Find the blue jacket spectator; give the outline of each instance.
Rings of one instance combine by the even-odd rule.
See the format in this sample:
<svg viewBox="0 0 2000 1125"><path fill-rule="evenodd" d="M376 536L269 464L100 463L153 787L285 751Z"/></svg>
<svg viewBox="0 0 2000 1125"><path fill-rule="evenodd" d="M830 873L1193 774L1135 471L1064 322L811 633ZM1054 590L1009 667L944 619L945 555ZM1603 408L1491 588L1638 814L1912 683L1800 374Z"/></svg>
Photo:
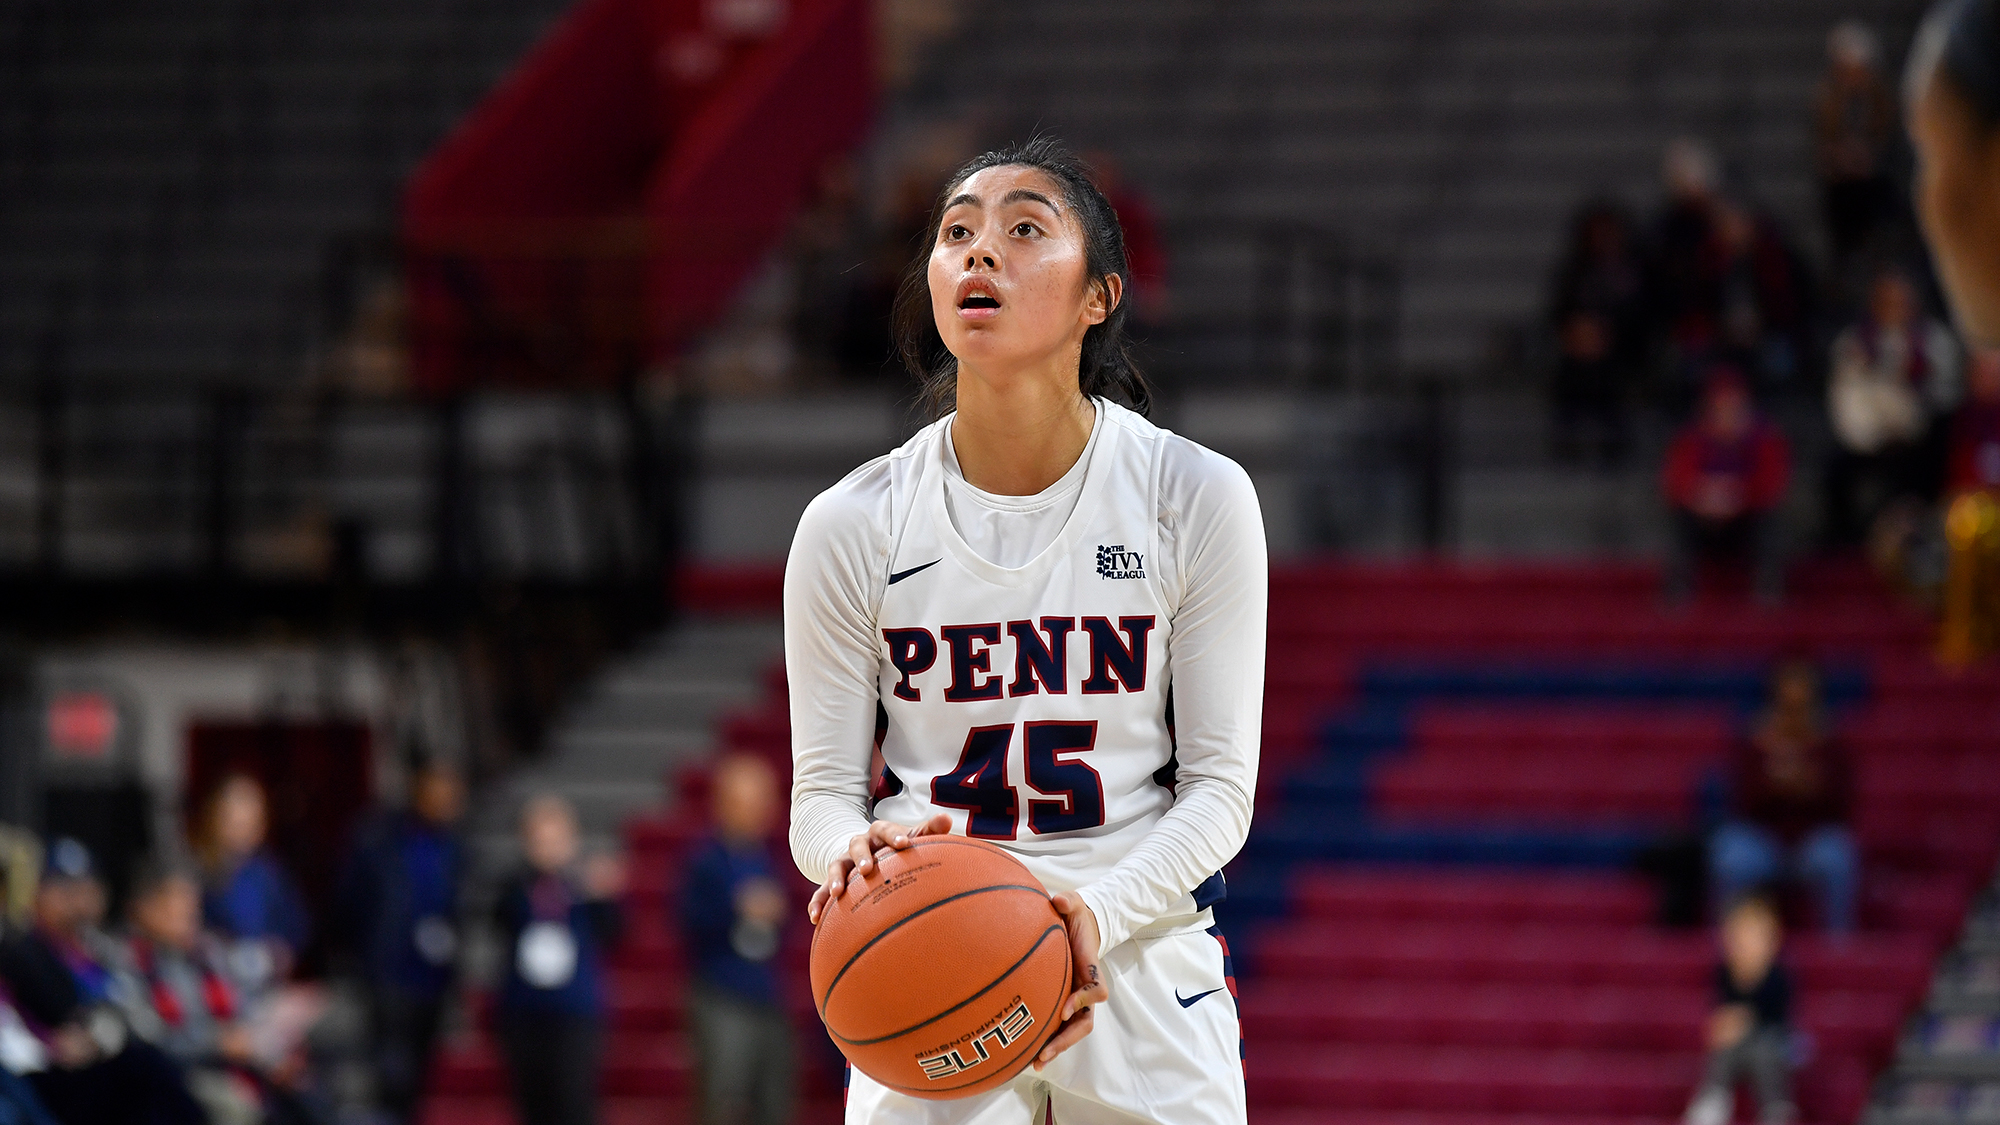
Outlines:
<svg viewBox="0 0 2000 1125"><path fill-rule="evenodd" d="M781 928L775 920L745 917L737 906L742 897L775 886L775 868L764 840L731 840L717 836L701 847L691 862L682 901L683 922L696 975L701 981L741 998L763 1004L777 1003L777 984L771 961L779 944Z"/></svg>
<svg viewBox="0 0 2000 1125"><path fill-rule="evenodd" d="M593 1120L603 1051L606 999L604 986L605 954L617 938L621 917L613 897L622 891L623 869L614 857L598 856L578 867L579 841L574 815L566 800L548 794L531 800L523 809L520 832L526 867L503 888L495 914L505 941L506 974L498 999L498 1030L523 1125L562 1125Z"/></svg>
<svg viewBox="0 0 2000 1125"><path fill-rule="evenodd" d="M679 912L696 973L687 1008L698 1060L702 1120L709 1124L781 1125L791 1118L792 1029L779 997L774 961L783 941L785 921L795 916L796 906L783 891L771 853L770 838L777 821L777 783L773 770L762 758L730 754L714 767L711 811L715 835L697 850L687 871Z"/></svg>
<svg viewBox="0 0 2000 1125"><path fill-rule="evenodd" d="M509 881L495 913L511 955L498 1003L505 1009L600 1017L607 1006L603 983L603 952L616 939L620 926L620 911L613 901L590 897L577 880L565 873L526 871Z"/></svg>
<svg viewBox="0 0 2000 1125"><path fill-rule="evenodd" d="M267 803L263 787L253 778L239 774L224 781L209 802L204 828L203 866L206 885L203 898L204 919L211 928L236 939L260 939L276 943L280 952L279 976L289 969L289 962L303 949L312 934L309 914L291 877L264 846L268 823Z"/></svg>
<svg viewBox="0 0 2000 1125"><path fill-rule="evenodd" d="M458 893L463 861L454 829L463 807L463 788L457 773L445 762L419 757L408 765L408 807L383 811L358 830L342 879L339 898L344 942L367 993L378 1106L398 1122L412 1120L425 1085L445 1005L454 982L459 943Z"/></svg>

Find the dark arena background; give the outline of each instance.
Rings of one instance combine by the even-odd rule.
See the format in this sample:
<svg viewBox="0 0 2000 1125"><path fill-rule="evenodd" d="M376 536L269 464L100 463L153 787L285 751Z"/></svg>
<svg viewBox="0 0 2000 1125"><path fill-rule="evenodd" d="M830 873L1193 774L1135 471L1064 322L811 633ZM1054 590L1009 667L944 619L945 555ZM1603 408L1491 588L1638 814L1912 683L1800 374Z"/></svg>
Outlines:
<svg viewBox="0 0 2000 1125"><path fill-rule="evenodd" d="M5 0L0 2L0 1122L138 1120L79 1105L71 1083L141 1049L108 1038L97 1014L179 1058L186 1090L145 1089L216 1123L501 1125L525 1068L592 1084L605 1125L706 1120L825 1125L840 1118L841 1061L816 1021L804 974L809 886L792 872L781 801L791 772L779 615L784 557L801 509L925 421L913 382L890 360L889 305L946 171L971 154L1043 131L1077 149L1125 225L1140 362L1158 389L1154 419L1237 460L1259 492L1273 553L1261 785L1250 838L1217 911L1234 956L1251 1119L1259 1125L1885 1125L2000 1123L2000 359L1954 335L1911 207L1903 61L1924 8L1909 0ZM697 980L688 948L706 916L742 908L692 876L720 814L769 836L783 919L774 1002L789 1023L790 1064L758 1069L759 1100L703 1110L692 1016L716 982ZM1704 1068L1733 1049L1717 990L1734 903L1759 887L1790 989L1788 1012L1758 1024L1780 1092L1704 1094ZM544 884L523 881L521 836L580 875L596 927L565 963L530 957ZM546 1019L542 1056L511 1049L507 979L547 972L603 986ZM198 892L194 977L171 978L176 904ZM50 949L77 975L77 1005L43 995ZM763 1058L784 1058L783 1026L751 1021Z"/></svg>

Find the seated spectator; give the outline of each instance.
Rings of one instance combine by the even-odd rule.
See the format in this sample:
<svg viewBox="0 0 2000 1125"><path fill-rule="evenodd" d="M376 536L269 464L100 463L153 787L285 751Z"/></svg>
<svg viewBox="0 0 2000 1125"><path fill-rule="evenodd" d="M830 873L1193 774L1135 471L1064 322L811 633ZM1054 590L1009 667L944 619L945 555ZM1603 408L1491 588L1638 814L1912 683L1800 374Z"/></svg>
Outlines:
<svg viewBox="0 0 2000 1125"><path fill-rule="evenodd" d="M182 1065L190 1091L208 1112L212 1125L254 1125L307 1120L294 1101L270 1075L257 1053L247 1020L251 997L243 982L232 978L227 946L202 930L200 884L195 873L170 861L154 860L143 865L134 883L129 909L131 928L126 957L122 959L117 996L134 1031Z"/></svg>
<svg viewBox="0 0 2000 1125"><path fill-rule="evenodd" d="M793 907L776 876L783 869L770 855L769 840L777 809L776 784L770 766L760 758L734 754L718 761L713 772L713 836L698 848L690 862L679 909L696 977L689 1004L700 1073L703 1121L709 1125L780 1125L790 1119L792 1092L792 1028L779 1002L772 963Z"/></svg>
<svg viewBox="0 0 2000 1125"><path fill-rule="evenodd" d="M1945 519L1947 559L1939 656L1948 665L1960 668L2000 648L2000 350L1975 350L1968 365L1967 396L1952 424L1948 458L1947 483L1951 500Z"/></svg>
<svg viewBox="0 0 2000 1125"><path fill-rule="evenodd" d="M1947 494L1955 496L1975 490L2000 491L2000 349L1975 349L1969 358L1966 370L1966 395L1954 415L1949 430L1946 481Z"/></svg>
<svg viewBox="0 0 2000 1125"><path fill-rule="evenodd" d="M458 893L463 865L455 830L463 805L463 787L452 765L436 758L417 758L408 771L408 804L381 813L361 825L345 868L340 893L344 937L369 1000L378 1102L398 1122L410 1120L422 1093L445 1005L454 982L459 944Z"/></svg>
<svg viewBox="0 0 2000 1125"><path fill-rule="evenodd" d="M1833 254L1836 274L1863 249L1893 212L1895 188L1889 174L1888 160L1897 122L1895 103L1878 68L1879 49L1875 35L1862 21L1849 19L1833 27L1827 42L1828 68L1818 90L1816 114L1816 163L1820 183L1822 215Z"/></svg>
<svg viewBox="0 0 2000 1125"><path fill-rule="evenodd" d="M1694 421L1682 429L1668 451L1662 485L1673 515L1674 535L1667 571L1668 599L1681 602L1693 593L1698 564L1712 557L1751 557L1758 597L1772 603L1782 597L1782 564L1778 510L1788 487L1790 450L1784 436L1755 410L1746 387L1733 371L1721 368L1711 378Z"/></svg>
<svg viewBox="0 0 2000 1125"><path fill-rule="evenodd" d="M1852 932L1856 921L1858 851L1850 826L1853 799L1851 768L1845 749L1828 728L1822 707L1819 671L1810 661L1795 659L1782 662L1771 675L1769 703L1738 747L1732 778L1732 814L1711 840L1712 879L1720 901L1729 902L1751 889L1790 880L1810 885L1817 895L1822 923L1830 933Z"/></svg>
<svg viewBox="0 0 2000 1125"><path fill-rule="evenodd" d="M497 1000L497 1026L513 1086L518 1114L523 1125L587 1125L594 1120L603 1047L606 1006L604 956L619 934L621 918L614 896L620 892L624 873L614 856L598 856L580 866L578 830L570 804L557 795L541 795L525 804L520 823L524 868L504 885L495 911L506 952L505 978Z"/></svg>
<svg viewBox="0 0 2000 1125"><path fill-rule="evenodd" d="M25 1077L46 1070L49 1064L48 1051L28 1027L12 1004L4 984L0 984L0 1125L58 1125Z"/></svg>
<svg viewBox="0 0 2000 1125"><path fill-rule="evenodd" d="M1556 455L1565 461L1575 461L1587 456L1610 467L1621 462L1627 440L1626 399L1645 358L1648 299L1647 272L1631 220L1617 203L1601 201L1587 204L1575 219L1551 295L1551 324L1556 336L1558 356L1553 395Z"/></svg>
<svg viewBox="0 0 2000 1125"><path fill-rule="evenodd" d="M1669 145L1664 167L1669 201L1654 226L1656 308L1688 388L1715 362L1728 362L1760 387L1776 389L1794 382L1798 372L1810 296L1804 263L1774 218L1723 194L1716 155L1701 141L1683 137Z"/></svg>
<svg viewBox="0 0 2000 1125"><path fill-rule="evenodd" d="M1894 500L1906 497L1924 501L1936 500L1942 448L1949 413L1959 399L1959 354L1952 334L1942 323L1924 316L1909 278L1897 268L1878 272L1871 285L1868 313L1839 335L1832 346L1827 406L1837 442L1826 476L1827 539L1832 546L1849 546L1859 541L1865 528Z"/></svg>
<svg viewBox="0 0 2000 1125"><path fill-rule="evenodd" d="M1792 990L1790 975L1779 959L1783 940L1782 924L1771 901L1754 894L1733 901L1720 923L1719 935L1722 957L1715 970L1716 1006L1709 1018L1707 1063L1702 1081L1684 1116L1684 1125L1725 1125L1733 1119L1736 1086L1747 1078L1756 1092L1762 1125L1787 1125L1796 1117L1790 1082L1790 1013Z"/></svg>
<svg viewBox="0 0 2000 1125"><path fill-rule="evenodd" d="M1710 238L1699 257L1699 302L1678 330L1685 355L1732 362L1762 390L1777 391L1797 383L1807 316L1809 285L1801 260L1774 218L1734 200L1719 197L1714 206Z"/></svg>
<svg viewBox="0 0 2000 1125"><path fill-rule="evenodd" d="M1705 142L1684 136L1668 144L1661 167L1667 202L1653 222L1651 235L1655 266L1654 286L1658 316L1667 335L1679 346L1684 325L1692 330L1708 305L1703 282L1703 254L1713 237L1715 207L1719 199L1720 169L1715 153Z"/></svg>
<svg viewBox="0 0 2000 1125"><path fill-rule="evenodd" d="M1165 321L1169 311L1167 254L1157 214L1145 192L1125 176L1120 162L1107 150L1096 150L1086 154L1084 161L1092 180L1117 215L1123 236L1129 276L1127 298L1131 303L1133 323L1143 326L1156 326Z"/></svg>
<svg viewBox="0 0 2000 1125"><path fill-rule="evenodd" d="M207 924L228 937L258 942L269 953L269 978L287 977L310 936L310 921L300 893L280 861L265 847L269 811L263 786L255 779L239 773L224 780L209 800L201 828L200 849L205 888L202 910Z"/></svg>
<svg viewBox="0 0 2000 1125"><path fill-rule="evenodd" d="M0 1065L0 1125L59 1125L36 1095L32 1087L23 1078Z"/></svg>
<svg viewBox="0 0 2000 1125"><path fill-rule="evenodd" d="M112 998L116 980L108 965L116 953L97 928L105 908L105 896L86 847L65 837L52 843L34 900L31 928L0 947L0 976L15 1007L43 1044L49 1066L27 1076L35 1092L62 1125L199 1125L206 1120L203 1110L190 1096L178 1065L152 1045L131 1035Z"/></svg>

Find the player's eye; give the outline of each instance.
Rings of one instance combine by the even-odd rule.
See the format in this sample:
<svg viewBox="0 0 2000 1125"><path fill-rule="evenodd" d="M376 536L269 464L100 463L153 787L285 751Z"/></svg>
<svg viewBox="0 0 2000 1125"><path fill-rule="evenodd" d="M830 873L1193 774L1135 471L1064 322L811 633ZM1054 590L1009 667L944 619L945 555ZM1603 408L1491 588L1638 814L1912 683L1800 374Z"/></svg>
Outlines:
<svg viewBox="0 0 2000 1125"><path fill-rule="evenodd" d="M1023 221L1015 225L1013 233L1022 237L1027 237L1037 233L1036 229L1030 222Z"/></svg>
<svg viewBox="0 0 2000 1125"><path fill-rule="evenodd" d="M948 224L943 234L946 241L956 241L968 237L970 233L968 229L959 224Z"/></svg>

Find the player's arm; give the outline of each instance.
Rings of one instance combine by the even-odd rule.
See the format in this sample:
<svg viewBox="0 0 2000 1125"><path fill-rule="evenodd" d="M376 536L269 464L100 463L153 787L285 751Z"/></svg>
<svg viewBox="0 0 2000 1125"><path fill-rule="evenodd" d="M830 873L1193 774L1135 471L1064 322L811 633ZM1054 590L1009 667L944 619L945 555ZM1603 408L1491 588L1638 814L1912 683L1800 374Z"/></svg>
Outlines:
<svg viewBox="0 0 2000 1125"><path fill-rule="evenodd" d="M1179 533L1175 546L1180 597L1174 622L1172 671L1178 768L1175 805L1108 874L1072 893L1052 896L1069 932L1078 988L1060 1009L1063 1025L1034 1063L1038 1070L1091 1032L1091 1006L1111 998L1098 966L1102 953L1177 907L1192 890L1240 851L1250 823L1260 740L1268 581L1267 553L1257 496L1242 468L1217 455L1195 450L1166 489Z"/></svg>
<svg viewBox="0 0 2000 1125"><path fill-rule="evenodd" d="M1163 494L1176 509L1179 601L1172 636L1172 676L1178 769L1175 805L1109 873L1078 891L1094 915L1103 949L1109 949L1177 907L1191 891L1233 858L1243 845L1251 819L1260 745L1268 590L1268 559L1259 503L1248 476L1233 461L1196 449L1197 456L1170 461Z"/></svg>
<svg viewBox="0 0 2000 1125"><path fill-rule="evenodd" d="M794 761L790 840L798 869L819 885L808 910L815 923L826 899L839 896L851 869L869 870L879 847L907 847L909 836L948 831L949 823L904 826L868 820L869 767L878 701L875 619L887 565L888 489L886 474L864 469L815 500L803 514L788 560L784 585L785 643Z"/></svg>

